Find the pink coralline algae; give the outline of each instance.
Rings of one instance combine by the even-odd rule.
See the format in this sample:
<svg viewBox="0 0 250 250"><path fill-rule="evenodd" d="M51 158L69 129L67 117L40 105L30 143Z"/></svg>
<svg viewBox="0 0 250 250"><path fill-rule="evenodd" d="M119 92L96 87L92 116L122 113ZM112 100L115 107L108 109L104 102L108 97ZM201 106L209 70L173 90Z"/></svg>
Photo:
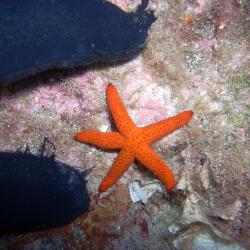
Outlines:
<svg viewBox="0 0 250 250"><path fill-rule="evenodd" d="M68 91L63 89L58 85L44 87L40 87L33 92L34 96L31 102L31 106L32 108L31 112L37 111L41 108L45 108L57 113L58 114L69 113L73 113L78 116L83 110L86 112L90 112L98 108L99 105L98 98L92 98L91 96L93 92L86 86L87 82L83 82L76 85L76 89L72 91ZM97 93L101 90L98 89ZM96 85L95 88L99 88Z"/></svg>

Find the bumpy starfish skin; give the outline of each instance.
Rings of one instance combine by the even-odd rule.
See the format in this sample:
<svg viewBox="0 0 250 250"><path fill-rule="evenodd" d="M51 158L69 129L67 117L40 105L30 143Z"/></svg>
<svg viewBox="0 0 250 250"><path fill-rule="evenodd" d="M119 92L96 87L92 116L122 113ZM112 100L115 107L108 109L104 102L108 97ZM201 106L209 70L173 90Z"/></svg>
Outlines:
<svg viewBox="0 0 250 250"><path fill-rule="evenodd" d="M192 117L193 113L192 111L186 111L179 114L156 123L139 129L132 121L115 88L112 84L108 84L106 93L107 97L107 103L114 119L117 128L119 132L100 132L91 130L87 131L81 131L75 135L75 140L82 142L92 144L104 149L121 149L121 150L115 161L102 181L99 187L99 192L103 192L113 185L128 168L131 163L136 159L139 161L163 182L167 190L170 191L175 187L175 179L173 174L169 168L151 148L150 144L167 135L179 128L187 124Z"/></svg>

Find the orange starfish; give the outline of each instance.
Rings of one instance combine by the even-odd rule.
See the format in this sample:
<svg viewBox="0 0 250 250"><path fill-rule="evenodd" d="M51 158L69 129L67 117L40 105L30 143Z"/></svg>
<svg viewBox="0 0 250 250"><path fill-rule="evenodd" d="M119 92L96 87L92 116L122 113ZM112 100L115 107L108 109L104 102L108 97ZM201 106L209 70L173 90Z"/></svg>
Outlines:
<svg viewBox="0 0 250 250"><path fill-rule="evenodd" d="M131 163L136 159L139 161L163 182L167 190L170 191L175 187L175 179L173 174L168 167L152 149L149 145L166 135L187 124L192 117L193 113L192 111L186 111L175 116L166 119L151 125L146 126L138 129L129 116L124 105L123 104L114 85L108 84L106 92L107 99L107 103L111 112L119 132L102 132L90 130L88 131L81 131L75 135L75 140L82 142L92 144L104 149L122 149L109 171L102 181L99 187L99 192L103 192L113 185L128 168Z"/></svg>

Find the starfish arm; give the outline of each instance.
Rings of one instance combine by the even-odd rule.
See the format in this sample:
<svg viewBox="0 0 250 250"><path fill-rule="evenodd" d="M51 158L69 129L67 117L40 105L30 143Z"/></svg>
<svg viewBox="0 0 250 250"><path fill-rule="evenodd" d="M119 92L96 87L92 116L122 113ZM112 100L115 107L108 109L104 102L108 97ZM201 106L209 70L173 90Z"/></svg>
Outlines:
<svg viewBox="0 0 250 250"><path fill-rule="evenodd" d="M125 148L121 150L121 151L117 157L113 164L109 170L107 174L102 181L99 187L99 192L103 192L113 185L128 168L130 164L134 161L134 156L132 152L129 149Z"/></svg>
<svg viewBox="0 0 250 250"><path fill-rule="evenodd" d="M116 125L120 133L124 135L129 135L132 129L136 128L136 127L129 115L124 105L121 100L117 91L115 87L110 82L107 87L107 94L106 92L107 99L107 103L114 119Z"/></svg>
<svg viewBox="0 0 250 250"><path fill-rule="evenodd" d="M183 126L187 124L192 117L194 112L190 111L186 111L166 119L154 124L140 128L141 131L146 141L146 142L150 144L167 135Z"/></svg>
<svg viewBox="0 0 250 250"><path fill-rule="evenodd" d="M124 140L122 136L117 132L101 132L92 130L88 130L86 131L82 131L76 134L74 138L78 141L90 144L92 144L104 149L115 149L122 148L124 145Z"/></svg>
<svg viewBox="0 0 250 250"><path fill-rule="evenodd" d="M160 158L148 145L143 145L135 154L135 158L138 160L155 175L163 182L167 190L170 191L175 187L175 178L172 172L169 168Z"/></svg>

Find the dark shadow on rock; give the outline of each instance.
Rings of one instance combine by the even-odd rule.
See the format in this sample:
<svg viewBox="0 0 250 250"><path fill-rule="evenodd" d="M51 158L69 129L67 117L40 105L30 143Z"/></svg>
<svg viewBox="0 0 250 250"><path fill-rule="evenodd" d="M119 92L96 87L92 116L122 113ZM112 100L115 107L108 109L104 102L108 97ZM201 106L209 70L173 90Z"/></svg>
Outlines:
<svg viewBox="0 0 250 250"><path fill-rule="evenodd" d="M86 186L86 182L85 178L88 171L81 172L70 166L55 160L54 145L46 137L41 148L41 154L38 156L30 153L27 146L25 152L18 151L16 152L0 152L0 230L1 234L13 232L19 232L39 230L46 228L57 227L68 223L87 211L90 203L90 198Z"/></svg>

